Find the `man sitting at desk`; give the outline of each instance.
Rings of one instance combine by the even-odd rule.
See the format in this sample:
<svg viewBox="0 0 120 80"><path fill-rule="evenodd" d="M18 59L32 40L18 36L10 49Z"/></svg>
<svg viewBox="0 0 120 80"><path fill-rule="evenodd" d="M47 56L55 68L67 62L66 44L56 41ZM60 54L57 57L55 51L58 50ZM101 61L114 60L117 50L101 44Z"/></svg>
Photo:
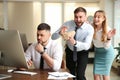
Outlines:
<svg viewBox="0 0 120 80"><path fill-rule="evenodd" d="M32 64L34 65L36 69L51 69L55 71L59 70L61 68L61 64L63 55L62 44L56 40L52 40L51 38L50 27L49 25L45 23L42 23L38 25L37 32L37 43L34 43L30 45L26 51L25 55L27 60L28 65L31 66Z"/></svg>

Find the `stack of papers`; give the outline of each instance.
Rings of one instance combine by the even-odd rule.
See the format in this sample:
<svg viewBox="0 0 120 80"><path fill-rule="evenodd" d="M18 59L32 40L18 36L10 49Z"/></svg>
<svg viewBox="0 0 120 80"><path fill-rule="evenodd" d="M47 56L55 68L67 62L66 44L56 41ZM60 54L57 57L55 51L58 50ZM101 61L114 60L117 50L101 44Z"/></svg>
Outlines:
<svg viewBox="0 0 120 80"><path fill-rule="evenodd" d="M1 80L12 77L11 75L4 74L0 74L0 80Z"/></svg>
<svg viewBox="0 0 120 80"><path fill-rule="evenodd" d="M75 76L67 72L48 72L49 76L48 75L48 79L66 79L75 77Z"/></svg>

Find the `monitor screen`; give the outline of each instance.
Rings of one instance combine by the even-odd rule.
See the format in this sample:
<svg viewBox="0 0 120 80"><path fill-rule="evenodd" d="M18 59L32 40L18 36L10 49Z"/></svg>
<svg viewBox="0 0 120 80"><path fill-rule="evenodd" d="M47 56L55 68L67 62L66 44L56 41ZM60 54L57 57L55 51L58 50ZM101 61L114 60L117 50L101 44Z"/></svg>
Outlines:
<svg viewBox="0 0 120 80"><path fill-rule="evenodd" d="M20 35L18 31L16 30L0 30L0 65L5 66L9 66L19 68L23 67L21 68L28 68L28 67L25 57L24 51L20 37Z"/></svg>

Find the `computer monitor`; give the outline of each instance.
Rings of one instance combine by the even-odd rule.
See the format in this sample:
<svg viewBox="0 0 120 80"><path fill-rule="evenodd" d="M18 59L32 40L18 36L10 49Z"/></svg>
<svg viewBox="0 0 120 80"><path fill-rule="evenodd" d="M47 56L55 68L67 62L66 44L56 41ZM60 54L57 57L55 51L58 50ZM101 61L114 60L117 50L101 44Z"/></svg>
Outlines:
<svg viewBox="0 0 120 80"><path fill-rule="evenodd" d="M23 47L24 51L26 51L28 47L28 43L27 38L25 33L20 33L20 36Z"/></svg>
<svg viewBox="0 0 120 80"><path fill-rule="evenodd" d="M16 30L0 30L0 53L1 51L0 56L1 56L0 59L0 65L5 66L7 66L19 68L28 68L27 62L26 62L24 50L22 46L22 42L21 41L19 32Z"/></svg>

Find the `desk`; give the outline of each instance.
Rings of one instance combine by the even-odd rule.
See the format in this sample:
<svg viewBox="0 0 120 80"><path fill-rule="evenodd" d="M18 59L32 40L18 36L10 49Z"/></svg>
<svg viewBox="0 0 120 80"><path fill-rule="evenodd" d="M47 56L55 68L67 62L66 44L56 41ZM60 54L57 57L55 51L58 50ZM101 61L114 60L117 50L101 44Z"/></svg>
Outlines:
<svg viewBox="0 0 120 80"><path fill-rule="evenodd" d="M11 78L3 79L6 80L47 80L48 76L48 72L50 72L50 70L40 70L32 69L27 71L32 71L37 73L37 74L32 76L30 75L22 74L12 73L8 73L7 70L0 70L0 74L8 74L12 76ZM65 70L62 69L59 71L67 71L64 69ZM69 78L69 79L66 80L73 80Z"/></svg>

